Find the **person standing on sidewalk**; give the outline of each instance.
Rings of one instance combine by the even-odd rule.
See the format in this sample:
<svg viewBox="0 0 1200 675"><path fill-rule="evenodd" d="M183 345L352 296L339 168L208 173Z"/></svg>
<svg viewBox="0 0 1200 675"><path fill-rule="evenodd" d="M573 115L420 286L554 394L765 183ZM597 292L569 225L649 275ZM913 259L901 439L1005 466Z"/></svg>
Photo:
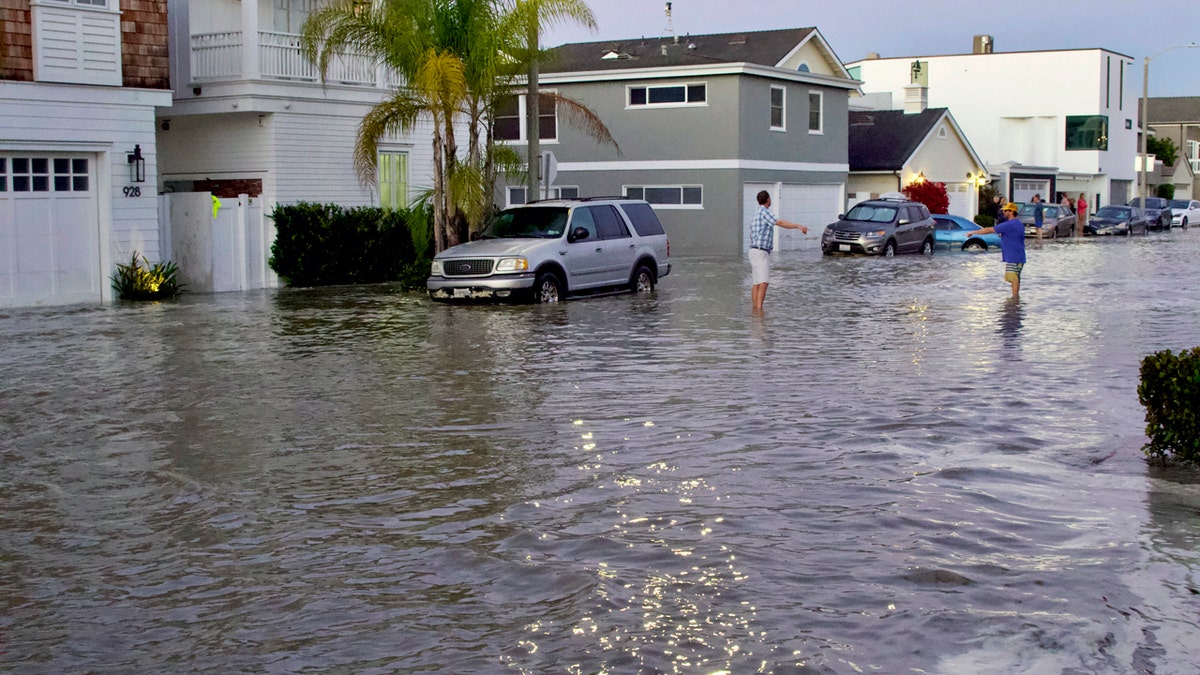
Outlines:
<svg viewBox="0 0 1200 675"><path fill-rule="evenodd" d="M751 222L749 258L752 276L751 298L753 311L758 312L762 311L770 275L770 257L774 243L774 227L778 226L787 229L798 229L804 234L808 233L808 227L777 218L770 209L771 201L769 193L764 190L757 194L756 201L760 205Z"/></svg>
<svg viewBox="0 0 1200 675"><path fill-rule="evenodd" d="M1032 199L1033 207L1033 215L1037 239L1040 243L1043 235L1042 228L1044 224L1044 207L1041 199L1040 194L1035 194Z"/></svg>
<svg viewBox="0 0 1200 675"><path fill-rule="evenodd" d="M1084 227L1087 221L1087 211L1088 205L1085 199L1085 195L1081 192L1076 202L1076 229L1075 236L1082 237L1084 233Z"/></svg>

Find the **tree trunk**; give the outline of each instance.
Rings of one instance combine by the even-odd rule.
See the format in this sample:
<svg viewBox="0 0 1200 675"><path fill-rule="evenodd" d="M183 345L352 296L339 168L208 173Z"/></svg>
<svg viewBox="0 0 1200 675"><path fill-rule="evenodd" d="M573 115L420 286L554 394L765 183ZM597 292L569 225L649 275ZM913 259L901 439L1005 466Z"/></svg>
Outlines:
<svg viewBox="0 0 1200 675"><path fill-rule="evenodd" d="M527 30L528 47L530 51L530 61L527 86L527 141L528 161L527 201L540 199L540 163L539 131L540 103L538 78L539 74L538 57L537 52L540 45L538 20L536 13Z"/></svg>

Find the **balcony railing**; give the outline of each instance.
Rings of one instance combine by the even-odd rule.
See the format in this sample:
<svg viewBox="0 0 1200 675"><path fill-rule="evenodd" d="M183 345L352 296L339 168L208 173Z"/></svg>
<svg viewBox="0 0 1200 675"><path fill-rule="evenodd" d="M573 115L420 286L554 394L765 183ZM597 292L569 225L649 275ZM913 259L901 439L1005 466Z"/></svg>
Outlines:
<svg viewBox="0 0 1200 675"><path fill-rule="evenodd" d="M191 36L192 79L197 82L213 82L244 78L243 32L198 33ZM260 31L258 35L257 54L258 77L271 80L313 82L322 81L317 68L303 54L300 35L296 34ZM396 87L400 82L400 78L387 69L379 68L367 57L357 54L344 54L330 59L325 78L326 82L368 87Z"/></svg>

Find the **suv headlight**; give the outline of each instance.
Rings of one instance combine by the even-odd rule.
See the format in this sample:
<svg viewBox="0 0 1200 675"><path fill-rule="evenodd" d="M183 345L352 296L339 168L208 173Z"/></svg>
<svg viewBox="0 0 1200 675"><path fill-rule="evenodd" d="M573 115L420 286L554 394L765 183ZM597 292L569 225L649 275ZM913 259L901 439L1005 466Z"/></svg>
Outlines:
<svg viewBox="0 0 1200 675"><path fill-rule="evenodd" d="M879 238L883 237L887 234L887 230L877 230L875 231L869 231L864 233L863 236L870 238Z"/></svg>
<svg viewBox="0 0 1200 675"><path fill-rule="evenodd" d="M442 276L442 261L434 259L431 263L430 276Z"/></svg>
<svg viewBox="0 0 1200 675"><path fill-rule="evenodd" d="M529 269L527 258L502 258L497 262L496 269L497 272L506 272L525 271Z"/></svg>

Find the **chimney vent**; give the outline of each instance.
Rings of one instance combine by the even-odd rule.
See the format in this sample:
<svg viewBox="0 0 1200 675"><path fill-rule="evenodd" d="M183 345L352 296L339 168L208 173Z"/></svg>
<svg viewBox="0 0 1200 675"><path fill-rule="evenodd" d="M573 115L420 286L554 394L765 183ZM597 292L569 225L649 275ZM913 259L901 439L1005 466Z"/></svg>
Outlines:
<svg viewBox="0 0 1200 675"><path fill-rule="evenodd" d="M973 41L973 54L990 54L994 52L994 38L990 35L975 35Z"/></svg>

